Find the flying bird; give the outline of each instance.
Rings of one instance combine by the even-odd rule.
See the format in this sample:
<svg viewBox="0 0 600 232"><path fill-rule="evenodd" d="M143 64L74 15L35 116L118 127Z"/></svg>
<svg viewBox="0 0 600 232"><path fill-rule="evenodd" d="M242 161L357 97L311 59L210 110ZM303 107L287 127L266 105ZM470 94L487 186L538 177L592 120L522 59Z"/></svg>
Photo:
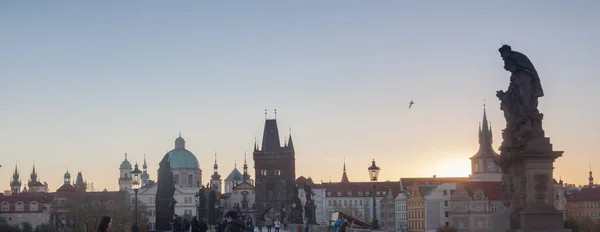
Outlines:
<svg viewBox="0 0 600 232"><path fill-rule="evenodd" d="M412 100L411 100L409 104L409 109L411 109L411 108L414 103Z"/></svg>

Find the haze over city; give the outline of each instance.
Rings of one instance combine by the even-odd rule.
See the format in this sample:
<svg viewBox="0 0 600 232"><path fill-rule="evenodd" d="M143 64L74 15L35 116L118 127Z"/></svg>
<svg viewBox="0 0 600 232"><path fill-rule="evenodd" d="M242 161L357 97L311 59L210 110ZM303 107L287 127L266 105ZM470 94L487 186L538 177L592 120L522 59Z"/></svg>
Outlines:
<svg viewBox="0 0 600 232"><path fill-rule="evenodd" d="M539 73L546 96L540 99L540 110L544 115L544 128L555 149L566 152L555 164L554 175L569 183L586 184L589 167L598 172L600 165L599 131L600 97L598 93L600 66L600 3L595 1L515 1L493 2L470 1L425 3L338 1L309 4L304 2L246 3L187 2L178 4L141 1L106 2L36 2L0 2L0 52L0 146L4 154L0 170L6 188L16 164L25 179L34 163L41 179L54 190L62 184L62 176L67 169L72 173L79 171L98 189L118 190L119 165L127 152L131 161L141 164L146 153L151 179L155 180L159 161L173 146L179 132L186 141L186 147L196 155L203 171L203 182L209 180L216 150L221 175L228 175L236 162L240 169L246 151L251 168L254 140L262 137L266 108L269 118L277 117L282 142L290 127L296 151L296 176L310 176L316 181L339 181L345 159L349 179L353 181L367 180L367 167L374 158L381 168L380 180L396 180L401 177L442 176L466 176L471 172L469 159L478 149L477 135L485 99L488 119L492 125L495 148L499 147L505 122L495 92L506 89L510 74L504 70L498 49L503 42L530 57ZM412 99L415 103L409 111L408 104Z"/></svg>

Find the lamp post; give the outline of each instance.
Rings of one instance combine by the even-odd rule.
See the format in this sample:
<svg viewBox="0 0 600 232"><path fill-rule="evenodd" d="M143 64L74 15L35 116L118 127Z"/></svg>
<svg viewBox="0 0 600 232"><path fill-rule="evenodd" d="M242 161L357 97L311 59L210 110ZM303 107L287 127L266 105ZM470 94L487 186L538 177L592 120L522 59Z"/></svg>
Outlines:
<svg viewBox="0 0 600 232"><path fill-rule="evenodd" d="M378 223L376 215L376 184L378 176L380 169L375 163L375 161L373 158L372 164L368 169L370 180L372 181L373 201L373 212L372 229L374 230L378 229Z"/></svg>
<svg viewBox="0 0 600 232"><path fill-rule="evenodd" d="M214 212L213 214L213 218L214 216L213 221L215 221L216 222L218 218L217 217L218 213L219 213L218 211L219 207L219 203L217 202L214 203L214 209L216 209L212 212Z"/></svg>
<svg viewBox="0 0 600 232"><path fill-rule="evenodd" d="M138 218L138 211L137 213L138 207L138 191L140 187L140 176L141 172L138 167L138 166L137 162L133 171L131 171L133 181L132 182L132 187L134 191L135 195L134 212L134 222L132 226L132 232L137 232L139 231Z"/></svg>
<svg viewBox="0 0 600 232"><path fill-rule="evenodd" d="M296 207L297 205L295 201L293 201L291 205L292 206L291 210L290 214L291 212L291 220L289 219L287 220L293 222L291 223L295 223L298 221L296 220L297 214L296 216L297 212Z"/></svg>

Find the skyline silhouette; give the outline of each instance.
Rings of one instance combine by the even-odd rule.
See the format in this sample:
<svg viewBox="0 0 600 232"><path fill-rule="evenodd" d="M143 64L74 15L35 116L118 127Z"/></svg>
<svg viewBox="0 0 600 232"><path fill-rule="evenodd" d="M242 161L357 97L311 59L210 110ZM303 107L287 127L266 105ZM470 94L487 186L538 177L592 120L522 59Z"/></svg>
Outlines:
<svg viewBox="0 0 600 232"><path fill-rule="evenodd" d="M569 183L586 184L589 168L600 167L599 148L596 144L599 133L600 96L597 92L600 55L600 3L593 1L440 2L436 4L393 2L368 3L358 1L306 3L220 3L200 2L176 4L152 2L110 2L49 3L0 2L0 27L4 28L0 43L0 108L0 145L4 154L0 178L10 179L16 163L25 182L35 161L39 179L49 183L52 192L61 186L63 172L81 170L84 178L98 189L117 190L118 167L127 152L133 164L142 162L146 153L151 179L156 180L159 158L173 148L173 142L180 132L199 161L205 183L209 177L217 150L220 174L225 175L244 160L244 151L251 153L255 139L262 136L265 107L271 119L275 108L282 142L291 126L296 150L296 176L310 176L316 181L340 181L345 158L349 180L368 181L367 168L373 158L381 168L380 180L396 180L401 177L466 176L471 172L468 158L477 152L477 135L485 98L488 119L492 124L495 149L499 147L505 122L495 92L506 89L509 75L497 50L503 42L528 55L539 73L546 96L540 99L540 110L544 115L544 128L555 149L566 152L555 164L554 175ZM414 100L410 111L405 105ZM1 189L9 189L8 182Z"/></svg>

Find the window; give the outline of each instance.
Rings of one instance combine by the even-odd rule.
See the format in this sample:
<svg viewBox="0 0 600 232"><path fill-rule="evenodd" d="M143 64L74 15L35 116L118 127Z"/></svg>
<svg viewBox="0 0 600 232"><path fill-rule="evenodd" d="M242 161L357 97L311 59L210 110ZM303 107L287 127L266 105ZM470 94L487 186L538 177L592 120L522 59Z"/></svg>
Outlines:
<svg viewBox="0 0 600 232"><path fill-rule="evenodd" d="M29 203L29 211L38 211L39 209L38 210L38 206L37 202L33 201Z"/></svg>
<svg viewBox="0 0 600 232"><path fill-rule="evenodd" d="M279 169L275 169L277 170L274 170L274 175L279 176L281 175L281 171Z"/></svg>
<svg viewBox="0 0 600 232"><path fill-rule="evenodd" d="M328 205L331 206L332 204L331 200L328 200Z"/></svg>
<svg viewBox="0 0 600 232"><path fill-rule="evenodd" d="M444 201L444 206L448 207L446 206L448 206L448 201Z"/></svg>
<svg viewBox="0 0 600 232"><path fill-rule="evenodd" d="M346 206L347 206L347 201L345 199L343 205Z"/></svg>
<svg viewBox="0 0 600 232"><path fill-rule="evenodd" d="M491 207L491 211L493 212L497 212L499 210L499 206L496 204L492 204Z"/></svg>
<svg viewBox="0 0 600 232"><path fill-rule="evenodd" d="M447 190L443 190L443 195L447 195Z"/></svg>
<svg viewBox="0 0 600 232"><path fill-rule="evenodd" d="M18 201L15 205L15 210L18 211L24 211L24 203L19 201L19 203Z"/></svg>
<svg viewBox="0 0 600 232"><path fill-rule="evenodd" d="M363 204L363 201L362 200L358 201L360 202L360 206L364 205Z"/></svg>
<svg viewBox="0 0 600 232"><path fill-rule="evenodd" d="M194 181L193 180L193 176L194 175L190 174L188 176L188 185L191 185L189 186L193 185Z"/></svg>
<svg viewBox="0 0 600 232"><path fill-rule="evenodd" d="M455 190L454 192L454 190L450 190L450 195L454 195Z"/></svg>
<svg viewBox="0 0 600 232"><path fill-rule="evenodd" d="M458 224L458 228L461 229L465 228L464 220L459 220Z"/></svg>
<svg viewBox="0 0 600 232"><path fill-rule="evenodd" d="M259 170L261 171L261 175L263 176L267 176L267 170L265 169L261 169L263 170Z"/></svg>
<svg viewBox="0 0 600 232"><path fill-rule="evenodd" d="M483 229L484 228L483 225L483 221L479 219L478 221L477 219L477 228L479 229Z"/></svg>
<svg viewBox="0 0 600 232"><path fill-rule="evenodd" d="M445 226L448 227L449 227L449 222L445 222Z"/></svg>
<svg viewBox="0 0 600 232"><path fill-rule="evenodd" d="M154 203L154 199L155 198L151 197L149 199L149 204L153 204Z"/></svg>
<svg viewBox="0 0 600 232"><path fill-rule="evenodd" d="M179 175L174 175L173 179L174 177L174 184L179 184Z"/></svg>

